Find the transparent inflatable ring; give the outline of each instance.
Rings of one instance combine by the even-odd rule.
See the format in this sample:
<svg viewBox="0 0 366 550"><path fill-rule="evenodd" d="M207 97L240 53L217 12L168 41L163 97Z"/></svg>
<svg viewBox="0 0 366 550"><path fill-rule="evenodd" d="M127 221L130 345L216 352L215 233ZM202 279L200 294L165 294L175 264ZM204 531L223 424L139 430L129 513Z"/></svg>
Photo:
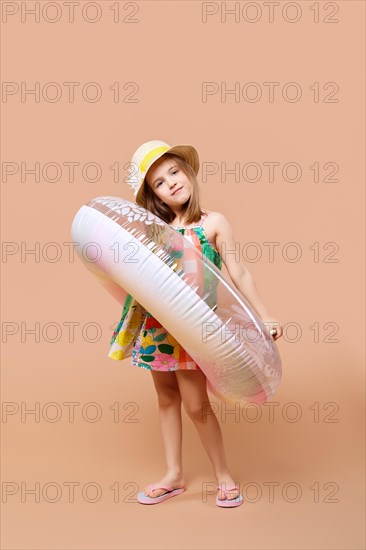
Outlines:
<svg viewBox="0 0 366 550"><path fill-rule="evenodd" d="M186 238L152 213L136 204L118 197L102 196L89 201L78 210L72 224L72 239L78 255L84 265L92 272L107 291L123 306L128 293L158 321L182 346L206 375L208 391L221 400L229 404L265 403L277 391L281 378L281 362L277 346L266 326L235 286L224 277L221 271Z"/></svg>

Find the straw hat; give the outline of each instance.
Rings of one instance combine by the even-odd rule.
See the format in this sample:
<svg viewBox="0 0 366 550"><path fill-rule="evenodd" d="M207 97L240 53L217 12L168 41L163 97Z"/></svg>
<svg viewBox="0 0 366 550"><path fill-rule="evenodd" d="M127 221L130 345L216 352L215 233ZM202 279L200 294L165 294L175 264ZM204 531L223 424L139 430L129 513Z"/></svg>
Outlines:
<svg viewBox="0 0 366 550"><path fill-rule="evenodd" d="M179 145L171 146L165 142L160 140L154 140L143 143L135 152L131 161L130 174L128 177L127 182L134 192L134 196L136 196L138 192L142 188L147 172L153 163L163 155L168 152L174 153L191 165L197 176L199 169L199 157L195 147L188 145Z"/></svg>

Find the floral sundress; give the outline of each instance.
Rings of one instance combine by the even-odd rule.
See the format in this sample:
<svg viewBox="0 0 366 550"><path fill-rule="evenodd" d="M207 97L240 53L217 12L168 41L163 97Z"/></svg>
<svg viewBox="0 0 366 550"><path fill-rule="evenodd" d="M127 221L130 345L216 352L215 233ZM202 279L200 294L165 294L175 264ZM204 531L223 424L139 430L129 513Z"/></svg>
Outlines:
<svg viewBox="0 0 366 550"><path fill-rule="evenodd" d="M140 367L150 370L164 371L187 370L198 370L199 366L172 335L144 308L130 294L126 295L121 318L112 335L108 357L115 360L122 360L132 355L131 364ZM221 270L222 266L222 259L214 244L210 242L202 224L207 214L203 214L198 225L187 227L170 226L180 232L184 237L189 239L202 254L208 258ZM208 289L212 283L208 274L204 283Z"/></svg>

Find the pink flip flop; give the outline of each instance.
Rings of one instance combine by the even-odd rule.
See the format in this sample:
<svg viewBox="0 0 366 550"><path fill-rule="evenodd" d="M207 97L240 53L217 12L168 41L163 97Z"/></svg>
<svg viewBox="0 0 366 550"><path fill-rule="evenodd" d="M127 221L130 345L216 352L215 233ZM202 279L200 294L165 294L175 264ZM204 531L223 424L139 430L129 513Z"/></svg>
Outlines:
<svg viewBox="0 0 366 550"><path fill-rule="evenodd" d="M239 506L243 503L243 499L242 495L239 494L235 499L224 499L220 500L216 494L216 504L221 507L235 507ZM225 494L229 492L234 490L238 490L239 489L235 486L233 487L225 490L225 489L219 487L218 486L217 491L221 490Z"/></svg>
<svg viewBox="0 0 366 550"><path fill-rule="evenodd" d="M137 498L138 502L144 504L152 504L159 503L163 501L178 495L184 492L186 489L182 488L175 489L170 486L154 487L153 484L150 484L149 489L149 493L156 489L164 489L168 491L168 492L161 495L157 497L150 497L145 495L144 491L138 493Z"/></svg>

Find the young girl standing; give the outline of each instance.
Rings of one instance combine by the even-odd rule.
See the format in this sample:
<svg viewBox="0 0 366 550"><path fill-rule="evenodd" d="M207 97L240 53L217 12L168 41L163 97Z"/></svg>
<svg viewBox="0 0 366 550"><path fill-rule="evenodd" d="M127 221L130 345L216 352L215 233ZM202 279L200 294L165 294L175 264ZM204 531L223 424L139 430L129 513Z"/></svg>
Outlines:
<svg viewBox="0 0 366 550"><path fill-rule="evenodd" d="M182 429L181 408L182 402L187 413L193 422L213 466L214 474L218 483L216 505L230 507L241 505L243 500L228 469L220 426L212 408L207 415L207 407L211 408L207 394L205 374L171 334L131 296L126 296L121 319L114 331L108 356L119 361L132 354L132 364L150 370L157 394L159 409L159 417L167 468L162 478L146 487L144 492L138 493L138 502L145 504L154 504L182 493L185 489L182 464ZM227 250L235 250L235 239L229 223L223 214L201 209L197 176L199 169L199 157L195 148L188 145L171 146L159 139L143 143L133 155L131 163L134 170L128 181L134 192L136 203L159 217L187 238L221 270L223 260L235 286L247 299L269 329L273 327L277 332L273 338L277 340L282 334L282 328L279 322L269 314L257 290L253 279L247 267L236 262L233 253L221 258L219 251L224 242Z"/></svg>

